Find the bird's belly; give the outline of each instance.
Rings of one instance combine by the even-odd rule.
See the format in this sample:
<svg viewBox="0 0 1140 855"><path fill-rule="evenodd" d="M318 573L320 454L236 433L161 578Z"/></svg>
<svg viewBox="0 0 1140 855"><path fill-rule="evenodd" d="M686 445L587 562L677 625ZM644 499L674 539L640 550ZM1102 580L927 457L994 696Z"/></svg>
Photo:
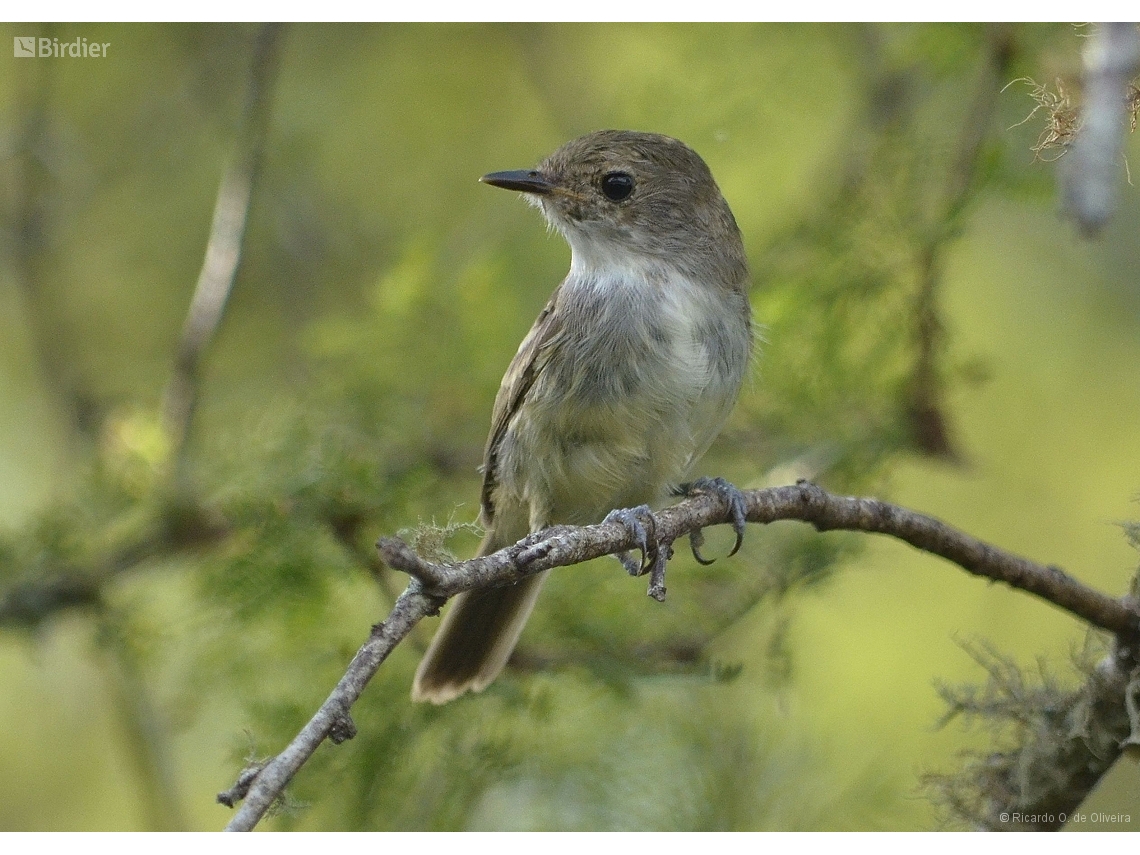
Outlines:
<svg viewBox="0 0 1140 855"><path fill-rule="evenodd" d="M556 437L545 446L552 451L543 467L551 477L538 490L549 492L551 521L581 524L596 521L612 508L652 503L657 500L667 484L681 477L691 454L692 441L686 420L656 411L651 407L639 407L636 400L612 407L585 407L563 418Z"/></svg>
<svg viewBox="0 0 1140 855"><path fill-rule="evenodd" d="M608 360L606 370L591 379L585 369L561 378L551 372L520 409L510 432L510 450L501 463L501 484L520 498L530 511L530 525L555 523L586 524L598 521L611 509L656 502L668 485L681 479L723 421L735 398L736 387L713 376L703 352L695 351L668 366L640 364L632 354L628 360Z"/></svg>
<svg viewBox="0 0 1140 855"><path fill-rule="evenodd" d="M537 378L517 410L497 451L496 524L511 519L511 529L535 528L557 523L586 524L597 522L611 509L657 502L668 485L681 481L721 428L736 399L747 363L750 338L746 313L727 313L711 301L709 291L680 280L667 289L651 280L564 287L565 312L581 321L552 339Z"/></svg>

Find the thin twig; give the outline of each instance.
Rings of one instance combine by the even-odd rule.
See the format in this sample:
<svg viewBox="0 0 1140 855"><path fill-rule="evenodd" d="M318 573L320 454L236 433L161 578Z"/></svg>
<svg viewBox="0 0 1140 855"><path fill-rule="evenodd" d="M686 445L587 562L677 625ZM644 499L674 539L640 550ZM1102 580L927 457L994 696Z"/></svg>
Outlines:
<svg viewBox="0 0 1140 855"><path fill-rule="evenodd" d="M245 802L227 830L251 830L326 736L339 742L355 733L348 712L386 657L422 618L437 611L447 599L465 590L513 583L525 576L637 548L635 535L618 521L583 527L555 526L494 554L451 564L437 564L424 560L399 538L382 538L377 545L386 563L414 577L384 623L377 625L332 693L297 737L259 772L244 771L240 784L220 795L219 800L229 804L248 787ZM968 571L1034 594L1133 645L1140 636L1140 612L1132 602L1114 599L1087 586L1054 567L1042 565L991 546L926 515L874 499L836 496L807 481L796 485L743 492L749 522L764 524L787 519L812 523L819 531L848 530L887 534L957 564ZM731 508L719 495L699 495L654 514L659 549L667 553L671 544L686 534L731 520Z"/></svg>
<svg viewBox="0 0 1140 855"><path fill-rule="evenodd" d="M282 24L262 25L255 38L248 89L238 131L233 158L220 184L204 259L178 345L174 367L163 397L161 416L176 455L181 451L188 433L197 400L199 367L203 353L218 328L238 269L253 188L264 147L269 121L269 107L278 64Z"/></svg>
<svg viewBox="0 0 1140 855"><path fill-rule="evenodd" d="M13 159L16 168L11 185L11 262L7 272L24 295L32 346L46 384L59 400L73 430L72 438L91 439L97 434L104 406L76 369L73 357L73 342L67 334L50 287L53 252L57 247L62 194L59 184L60 160L66 160L67 147L54 120L52 109L61 70L56 62L21 63L20 69L29 80L26 86L17 88L16 108L22 119L15 133ZM45 24L40 37L59 35L56 24Z"/></svg>
<svg viewBox="0 0 1140 855"><path fill-rule="evenodd" d="M143 675L136 655L124 636L124 628L118 615L110 610L104 610L99 630L106 656L106 673L115 709L126 733L127 752L138 778L141 809L151 831L179 831L187 829L177 786L177 775L170 744L169 733L151 696L151 690Z"/></svg>
<svg viewBox="0 0 1140 855"><path fill-rule="evenodd" d="M916 358L908 394L908 414L913 439L922 453L956 462L961 460L945 411L943 382L938 369L944 334L938 303L938 290L942 280L943 258L959 228L962 212L975 194L981 173L983 145L991 123L999 93L998 82L1012 59L1012 33L1009 24L992 24L987 26L987 43L970 105L965 112L955 156L940 194L939 205L925 239L916 251L918 286L914 309Z"/></svg>
<svg viewBox="0 0 1140 855"><path fill-rule="evenodd" d="M373 628L370 638L355 655L346 672L328 698L313 717L286 749L264 765L248 785L242 806L227 827L227 831L247 831L253 828L273 803L279 798L288 782L328 736L340 743L356 734L348 712L387 656L423 617L437 612L442 603L439 598L423 593L419 584L413 581L399 598L387 620ZM242 787L219 795L219 801L225 804L224 795L232 801ZM248 771L243 776L249 780Z"/></svg>

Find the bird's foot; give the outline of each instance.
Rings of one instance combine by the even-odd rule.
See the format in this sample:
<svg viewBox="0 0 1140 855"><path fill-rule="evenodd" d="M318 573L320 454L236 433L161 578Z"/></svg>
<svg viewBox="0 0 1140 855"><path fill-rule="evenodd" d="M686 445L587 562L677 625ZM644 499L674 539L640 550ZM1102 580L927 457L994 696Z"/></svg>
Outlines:
<svg viewBox="0 0 1140 855"><path fill-rule="evenodd" d="M641 560L636 560L628 550L614 554L631 576L639 576L647 572L658 552L655 530L655 522L648 504L632 508L612 510L602 522L619 522L635 540L637 548L641 553Z"/></svg>
<svg viewBox="0 0 1140 855"><path fill-rule="evenodd" d="M607 515L604 522L620 522L634 538L642 554L640 562L628 552L620 552L615 555L632 576L640 576L648 573L650 577L649 596L660 602L665 600L666 589L664 584L666 564L674 553L670 544L660 543L656 535L656 524L650 509L646 504L634 508L614 510Z"/></svg>
<svg viewBox="0 0 1140 855"><path fill-rule="evenodd" d="M746 500L742 492L728 481L720 477L712 478L702 477L690 483L681 485L681 494L687 497L702 494L714 494L728 504L732 518L732 525L736 538L735 543L728 556L735 555L742 544L746 526ZM702 529L697 529L690 533L690 546L695 560L700 564L706 566L713 563L713 559L706 559L699 553L704 540Z"/></svg>

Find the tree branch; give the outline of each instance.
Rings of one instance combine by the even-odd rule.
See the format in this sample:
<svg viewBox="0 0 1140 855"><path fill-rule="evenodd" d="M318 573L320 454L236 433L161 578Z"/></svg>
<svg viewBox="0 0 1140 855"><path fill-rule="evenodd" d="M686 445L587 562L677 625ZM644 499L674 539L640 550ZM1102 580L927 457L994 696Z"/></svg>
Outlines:
<svg viewBox="0 0 1140 855"><path fill-rule="evenodd" d="M150 831L184 831L186 826L178 790L176 769L170 743L169 732L155 703L135 652L126 640L123 618L112 609L103 609L98 634L105 657L105 673L113 704L124 731L127 753L137 775L141 810Z"/></svg>
<svg viewBox="0 0 1140 855"><path fill-rule="evenodd" d="M38 366L49 389L60 402L75 436L89 441L97 434L104 408L71 360L73 337L58 309L49 281L50 262L57 247L62 193L58 183L61 156L67 149L53 120L52 106L60 73L58 63L33 63L19 68L29 82L17 89L16 109L24 115L13 136L12 152L15 171L11 185L11 260L7 270L26 300L26 319ZM41 35L47 37L58 35L56 24L46 24Z"/></svg>
<svg viewBox="0 0 1140 855"><path fill-rule="evenodd" d="M144 562L163 558L219 543L233 532L228 521L215 511L185 496L170 496L159 504L150 515L135 520L107 545L82 563L53 562L44 567L37 566L35 575L0 592L0 628L7 626L34 628L56 612L70 608L96 606L101 603L103 586L112 579L137 567Z"/></svg>
<svg viewBox="0 0 1140 855"><path fill-rule="evenodd" d="M162 420L177 455L184 444L197 400L198 373L201 357L219 325L237 273L253 189L269 124L269 106L278 64L281 24L264 24L256 35L246 98L238 130L234 156L220 184L204 259L178 345L173 372L164 393L161 410Z"/></svg>
<svg viewBox="0 0 1140 855"><path fill-rule="evenodd" d="M940 727L959 715L971 718L997 733L1015 737L998 740L999 749L966 753L964 768L956 774L927 776L927 781L954 815L980 829L994 831L1059 831L1069 817L1087 807L1086 799L1128 746L1140 742L1140 717L1136 710L1140 678L1134 650L1124 650L1119 643L1094 667L1089 663L1079 664L1087 677L1076 690L1062 690L1042 668L1039 678L1030 678L1016 664L988 648L963 647L990 675L985 687L940 687L939 691L950 708Z"/></svg>
<svg viewBox="0 0 1140 855"><path fill-rule="evenodd" d="M242 797L245 802L226 830L251 830L326 736L338 744L356 733L348 712L388 655L423 617L436 613L447 599L466 590L513 583L528 575L636 548L635 535L618 521L582 527L554 526L493 554L452 564L435 564L424 560L399 538L382 538L377 545L386 563L414 577L384 622L377 625L321 708L283 752L266 763L244 770L236 786L218 795L218 801L231 806ZM743 492L749 521L760 525L782 520L804 520L820 531L847 530L886 534L957 564L969 572L1033 593L1099 628L1115 633L1122 644L1135 645L1140 638L1140 611L1134 602L1114 599L1079 582L1056 567L1042 565L1004 551L957 530L932 517L874 499L837 496L803 480L796 485ZM652 515L652 536L667 556L678 538L707 526L731 522L731 509L721 496L702 493Z"/></svg>
<svg viewBox="0 0 1140 855"><path fill-rule="evenodd" d="M266 763L244 770L236 786L218 796L218 801L231 806L244 797L244 803L227 827L227 831L250 831L279 797L290 780L327 737L338 744L356 735L355 726L349 716L349 710L389 654L423 617L437 612L444 600L424 593L418 582L413 581L399 598L387 620L374 626L369 640L358 651L344 675L322 706L286 749Z"/></svg>
<svg viewBox="0 0 1140 855"><path fill-rule="evenodd" d="M914 443L924 454L960 463L962 457L953 440L951 426L945 413L945 385L939 369L944 333L938 302L938 292L943 273L943 259L960 230L963 211L977 194L984 166L983 147L991 123L1000 89L998 83L1013 58L1012 28L1005 24L989 24L986 29L986 47L969 107L965 112L954 161L947 173L938 206L925 238L915 252L918 286L915 302L915 341L917 354L907 395L908 416Z"/></svg>

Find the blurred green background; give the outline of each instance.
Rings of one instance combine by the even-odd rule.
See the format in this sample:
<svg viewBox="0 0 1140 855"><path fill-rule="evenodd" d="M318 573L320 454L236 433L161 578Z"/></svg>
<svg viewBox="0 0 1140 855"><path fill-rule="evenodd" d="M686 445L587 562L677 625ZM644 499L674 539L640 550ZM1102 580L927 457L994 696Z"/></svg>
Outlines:
<svg viewBox="0 0 1140 855"><path fill-rule="evenodd" d="M44 607L0 624L0 830L220 828L232 815L213 796L232 784L245 759L278 751L319 704L403 583L374 562L372 541L423 521L471 521L477 513L480 454L498 381L522 337L568 266L569 251L524 204L475 180L488 171L529 167L569 138L603 127L645 129L680 137L705 157L740 223L755 271L753 303L765 345L732 421L700 469L751 488L807 476L832 489L888 497L1119 596L1137 563L1116 522L1135 517L1140 474L1140 194L1121 177L1120 210L1098 240L1083 241L1056 208L1057 163L1035 162L1031 150L1046 124L1023 83L1077 75L1082 32L1065 25L606 25L297 25L286 28L240 271L221 327L205 358L191 438L175 467L157 413L206 243L215 195L239 126L256 27L240 25L7 25L5 33L110 43L106 59L1 58L0 461L0 594L71 573L98 592L73 608ZM935 728L945 709L935 683L979 682L985 674L960 644L981 642L1077 683L1070 659L1087 641L1083 625L1041 601L982 581L897 543L786 524L751 529L742 555L701 569L678 549L663 606L610 560L553 574L511 669L487 692L437 710L411 705L407 689L433 620L392 656L354 711L359 737L321 750L291 786L291 804L266 827L320 829L927 829L950 821L922 784L924 774L954 771L963 749L987 750L990 734L958 723ZM189 547L163 525L199 514L221 532ZM709 552L724 554L731 538L712 531ZM468 555L476 539L461 534L451 548ZM941 332L924 341L921 317Z"/></svg>

